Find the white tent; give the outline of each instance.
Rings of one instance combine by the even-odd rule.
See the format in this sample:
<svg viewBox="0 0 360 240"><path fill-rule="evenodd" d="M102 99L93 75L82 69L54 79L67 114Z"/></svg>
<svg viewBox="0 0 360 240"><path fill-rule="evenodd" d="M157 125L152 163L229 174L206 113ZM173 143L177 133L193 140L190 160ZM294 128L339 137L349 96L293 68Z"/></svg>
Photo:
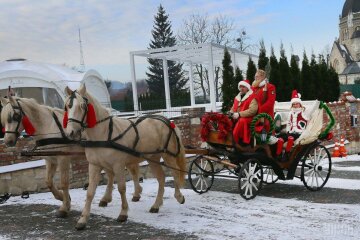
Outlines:
<svg viewBox="0 0 360 240"><path fill-rule="evenodd" d="M84 73L78 72L65 66L45 63L34 62L23 59L12 59L0 63L0 95L5 97L8 86L11 86L15 91L18 96L35 98L39 103L48 105L50 106L62 108L64 104L63 102L66 96L64 90L67 85L74 90L78 88L81 83L85 83L87 90L94 96L106 107L111 107L110 98L108 91L103 79L99 73L94 70L89 70Z"/></svg>

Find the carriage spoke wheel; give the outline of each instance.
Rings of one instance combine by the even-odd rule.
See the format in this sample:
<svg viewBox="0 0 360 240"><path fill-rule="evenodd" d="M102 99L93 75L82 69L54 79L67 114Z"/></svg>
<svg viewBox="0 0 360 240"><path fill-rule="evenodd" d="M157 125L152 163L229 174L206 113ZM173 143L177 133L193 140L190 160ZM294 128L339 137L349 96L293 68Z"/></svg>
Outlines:
<svg viewBox="0 0 360 240"><path fill-rule="evenodd" d="M263 178L262 178L264 183L269 184L273 184L277 182L278 181L278 177L275 173L273 169L269 167L265 167L263 170Z"/></svg>
<svg viewBox="0 0 360 240"><path fill-rule="evenodd" d="M323 188L329 178L331 171L331 156L328 150L322 145L318 145L310 149L304 159L302 163L301 172L301 179L306 188L312 191L317 191Z"/></svg>
<svg viewBox="0 0 360 240"><path fill-rule="evenodd" d="M244 199L249 200L254 198L262 188L263 171L261 163L256 159L248 159L243 165L240 170L238 177L238 185L240 194Z"/></svg>
<svg viewBox="0 0 360 240"><path fill-rule="evenodd" d="M188 175L188 179L191 186L194 191L201 194L206 192L212 187L214 179L214 168L212 162L202 156L199 156L190 163Z"/></svg>

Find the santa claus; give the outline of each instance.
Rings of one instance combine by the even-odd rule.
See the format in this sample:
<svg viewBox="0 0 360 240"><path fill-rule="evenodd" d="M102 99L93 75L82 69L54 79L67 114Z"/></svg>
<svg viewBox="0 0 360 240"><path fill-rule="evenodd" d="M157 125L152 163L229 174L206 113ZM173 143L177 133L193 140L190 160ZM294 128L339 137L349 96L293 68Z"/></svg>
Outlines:
<svg viewBox="0 0 360 240"><path fill-rule="evenodd" d="M253 118L258 112L258 105L257 100L254 95L249 80L239 81L238 87L240 91L238 95L235 97L234 102L232 109L233 115L233 119L239 119L236 124L233 131L233 136L236 143L245 144L245 145L250 144L251 136L250 128L250 124Z"/></svg>

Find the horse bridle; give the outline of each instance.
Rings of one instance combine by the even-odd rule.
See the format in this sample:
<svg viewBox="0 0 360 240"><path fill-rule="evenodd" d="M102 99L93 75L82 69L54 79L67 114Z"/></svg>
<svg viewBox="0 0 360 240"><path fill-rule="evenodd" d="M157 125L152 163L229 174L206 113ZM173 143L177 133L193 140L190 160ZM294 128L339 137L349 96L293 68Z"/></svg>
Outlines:
<svg viewBox="0 0 360 240"><path fill-rule="evenodd" d="M87 124L83 121L85 121L86 114L87 116L88 108L86 107L84 109L84 113L82 117L81 121L74 118L68 118L68 122L74 122L80 124L81 128L81 132L82 131L86 128L87 128ZM70 101L68 105L68 106L70 110L73 106L73 102L76 97L77 90L76 92L76 90L72 92L69 99ZM88 100L87 98L80 95L83 99L85 102L85 106L87 106L88 102ZM65 106L65 110L66 112L66 108Z"/></svg>
<svg viewBox="0 0 360 240"><path fill-rule="evenodd" d="M19 130L20 124L22 120L22 119L25 114L18 100L15 101L18 103L18 106L14 106L9 102L10 105L13 109L14 113L12 117L11 118L10 113L7 119L8 123L11 123L13 121L17 122L17 125L15 131L6 131L3 133L10 133L15 134L18 138L20 135ZM19 110L19 112L16 112L15 109Z"/></svg>

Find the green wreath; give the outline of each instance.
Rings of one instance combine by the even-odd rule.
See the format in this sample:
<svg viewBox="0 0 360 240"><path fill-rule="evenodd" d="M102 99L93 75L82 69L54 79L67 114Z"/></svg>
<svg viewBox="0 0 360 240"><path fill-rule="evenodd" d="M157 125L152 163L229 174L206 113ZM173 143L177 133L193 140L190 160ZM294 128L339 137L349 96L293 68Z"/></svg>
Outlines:
<svg viewBox="0 0 360 240"><path fill-rule="evenodd" d="M253 119L250 125L251 135L255 137L257 142L264 143L267 143L269 140L271 136L274 129L274 122L272 118L269 114L265 113L261 113L261 114L256 115ZM270 128L268 132L266 132L267 136L266 137L266 141L264 142L261 139L261 138L260 134L255 131L255 126L258 120L262 118L264 118L268 120L270 124Z"/></svg>

